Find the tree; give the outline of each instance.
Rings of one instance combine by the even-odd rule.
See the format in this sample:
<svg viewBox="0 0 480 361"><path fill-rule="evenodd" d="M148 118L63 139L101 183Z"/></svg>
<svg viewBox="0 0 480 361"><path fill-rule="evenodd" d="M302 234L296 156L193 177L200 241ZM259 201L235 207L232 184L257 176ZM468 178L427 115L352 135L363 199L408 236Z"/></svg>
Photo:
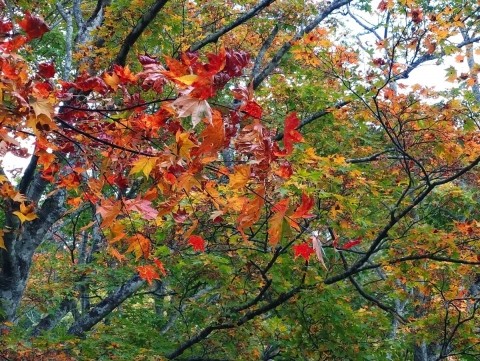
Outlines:
<svg viewBox="0 0 480 361"><path fill-rule="evenodd" d="M162 0L140 2L75 0L62 2L42 1L37 14L30 3L1 1L0 110L2 152L30 158L29 165L16 180L1 172L0 289L3 357L39 359L225 359L399 359L434 360L451 357L468 360L478 357L479 255L478 168L480 160L478 113L480 97L476 59L479 25L476 4L441 1L431 3L382 1L372 10L370 2L339 0L324 4L302 1L195 2ZM467 67L446 66L446 78L453 86L444 91L405 82L426 62L446 63L453 59Z"/></svg>

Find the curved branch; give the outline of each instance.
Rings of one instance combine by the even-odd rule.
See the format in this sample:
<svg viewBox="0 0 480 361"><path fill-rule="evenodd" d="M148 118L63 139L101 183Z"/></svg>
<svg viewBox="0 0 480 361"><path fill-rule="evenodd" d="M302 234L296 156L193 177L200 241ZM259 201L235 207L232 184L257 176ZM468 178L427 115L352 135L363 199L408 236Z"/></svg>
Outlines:
<svg viewBox="0 0 480 361"><path fill-rule="evenodd" d="M125 300L136 292L139 288L145 284L145 281L140 278L138 274L137 274L123 284L116 290L96 305L86 314L81 317L69 328L68 333L73 335L80 336L91 329L109 314Z"/></svg>
<svg viewBox="0 0 480 361"><path fill-rule="evenodd" d="M280 305L287 301L303 289L303 286L297 286L288 292L280 294L277 298L265 305L257 309L251 311L247 313L237 321L220 323L213 324L205 328L196 335L183 343L174 351L166 356L169 359L174 359L181 355L189 348L205 339L214 331L224 329L229 329L241 326L255 317L274 309Z"/></svg>
<svg viewBox="0 0 480 361"><path fill-rule="evenodd" d="M308 25L301 29L293 36L291 40L287 42L280 48L267 65L253 80L253 88L255 89L259 87L259 86L267 76L271 74L273 70L277 67L284 55L288 52L295 42L302 38L304 35L309 33L313 30L327 17L335 10L349 3L351 0L335 0L323 11L314 18Z"/></svg>
<svg viewBox="0 0 480 361"><path fill-rule="evenodd" d="M157 0L143 15L135 26L125 39L120 50L115 59L113 63L123 66L125 65L127 56L131 48L141 35L143 32L154 19L159 12L169 0Z"/></svg>
<svg viewBox="0 0 480 361"><path fill-rule="evenodd" d="M216 32L209 35L204 38L190 47L190 51L196 51L202 48L208 44L216 42L219 38L228 32L240 25L241 25L253 17L262 10L271 4L276 0L263 0L254 7L245 13L229 24L223 27Z"/></svg>

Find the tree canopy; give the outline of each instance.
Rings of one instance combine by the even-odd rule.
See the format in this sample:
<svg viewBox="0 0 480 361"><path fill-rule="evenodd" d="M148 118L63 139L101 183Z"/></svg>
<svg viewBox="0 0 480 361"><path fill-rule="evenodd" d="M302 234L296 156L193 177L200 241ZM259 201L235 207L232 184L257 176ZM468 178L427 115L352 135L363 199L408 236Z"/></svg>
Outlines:
<svg viewBox="0 0 480 361"><path fill-rule="evenodd" d="M369 0L252 0L236 1L146 0L103 0L27 1L0 0L0 153L4 158L0 168L0 360L477 360L479 356L480 258L479 169L480 156L479 3L471 1ZM436 68L431 84L424 76L427 68Z"/></svg>

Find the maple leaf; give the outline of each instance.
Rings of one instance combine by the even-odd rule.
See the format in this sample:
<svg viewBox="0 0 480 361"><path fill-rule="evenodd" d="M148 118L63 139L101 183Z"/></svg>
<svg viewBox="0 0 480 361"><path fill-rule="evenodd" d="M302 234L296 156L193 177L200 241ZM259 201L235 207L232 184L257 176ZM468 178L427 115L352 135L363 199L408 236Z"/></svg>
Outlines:
<svg viewBox="0 0 480 361"><path fill-rule="evenodd" d="M200 155L201 154L212 154L217 155L216 152L221 149L224 144L225 138L225 128L223 119L220 112L215 109L212 113L212 122L207 124L205 128L199 136L202 141L198 149L195 153Z"/></svg>
<svg viewBox="0 0 480 361"><path fill-rule="evenodd" d="M288 114L285 120L284 133L283 141L284 143L284 151L276 152L275 151L275 155L280 156L285 156L290 155L293 151L293 147L294 143L301 142L303 141L303 137L296 129L300 126L300 121L297 116L295 112Z"/></svg>
<svg viewBox="0 0 480 361"><path fill-rule="evenodd" d="M109 86L114 90L116 91L118 88L121 81L117 74L114 72L112 73L104 73L103 78L105 83Z"/></svg>
<svg viewBox="0 0 480 361"><path fill-rule="evenodd" d="M184 75L179 77L175 77L174 79L182 84L189 86L199 79L199 76L194 74L187 74L189 75Z"/></svg>
<svg viewBox="0 0 480 361"><path fill-rule="evenodd" d="M194 148L198 146L190 139L191 135L190 133L177 131L175 139L176 139L176 149L177 147L175 154L186 159L191 159L190 153L193 147Z"/></svg>
<svg viewBox="0 0 480 361"><path fill-rule="evenodd" d="M238 225L237 228L245 239L247 238L244 232L245 229L251 226L256 222L257 222L261 215L261 211L264 204L264 198L265 190L262 188L255 190L255 196L253 199L245 198L243 200L242 208L237 220Z"/></svg>
<svg viewBox="0 0 480 361"><path fill-rule="evenodd" d="M96 209L96 213L101 215L102 219L102 227L107 227L112 224L119 214L122 208L121 202L117 201L113 201L109 199L104 199L101 203Z"/></svg>
<svg viewBox="0 0 480 361"><path fill-rule="evenodd" d="M310 257L315 251L308 243L304 242L304 243L299 244L292 247L294 251L294 255L295 259L299 257L301 257L308 261Z"/></svg>
<svg viewBox="0 0 480 361"><path fill-rule="evenodd" d="M137 198L135 199L128 199L124 201L127 210L137 212L142 215L144 219L148 220L152 220L156 218L159 212L152 207L152 202L144 199Z"/></svg>
<svg viewBox="0 0 480 361"><path fill-rule="evenodd" d="M314 217L314 215L308 212L312 209L314 204L314 200L313 196L309 197L304 193L302 193L302 200L300 205L299 206L295 211L289 218L290 218L294 220L302 219L300 218L306 219ZM294 222L290 223L295 229L300 230L299 226L297 222Z"/></svg>
<svg viewBox="0 0 480 361"><path fill-rule="evenodd" d="M452 66L450 66L450 67L446 69L447 74L446 75L447 81L450 82L454 82L457 78L457 70Z"/></svg>
<svg viewBox="0 0 480 361"><path fill-rule="evenodd" d="M234 189L239 189L244 187L248 182L251 176L251 166L246 164L244 165L238 165L234 167L234 173L229 175L229 186L233 188Z"/></svg>
<svg viewBox="0 0 480 361"><path fill-rule="evenodd" d="M142 256L146 259L149 257L150 253L151 244L150 240L143 235L138 233L127 239L129 246L126 251L126 253L134 253L136 260L140 259Z"/></svg>
<svg viewBox="0 0 480 361"><path fill-rule="evenodd" d="M107 251L109 254L120 262L122 262L126 260L126 257L119 252L118 250L113 247L109 247L108 246Z"/></svg>
<svg viewBox="0 0 480 361"><path fill-rule="evenodd" d="M32 16L28 11L24 13L24 18L18 23L20 26L26 33L29 40L36 38L41 37L44 33L49 31L49 28L42 18L37 16Z"/></svg>
<svg viewBox="0 0 480 361"><path fill-rule="evenodd" d="M20 220L22 224L26 221L31 221L39 217L34 213L33 208L31 205L27 206L22 202L20 205L20 211L16 211L12 213L17 216Z"/></svg>
<svg viewBox="0 0 480 361"><path fill-rule="evenodd" d="M289 162L285 161L281 163L279 169L275 171L275 174L285 179L289 179L293 174L293 170L291 165Z"/></svg>
<svg viewBox="0 0 480 361"><path fill-rule="evenodd" d="M167 68L168 66L169 71L164 73L171 78L180 77L184 75L189 74L190 71L189 66L178 60L168 56L164 56L165 61ZM181 58L185 59L184 57Z"/></svg>
<svg viewBox="0 0 480 361"><path fill-rule="evenodd" d="M146 281L150 285L152 285L153 280L160 280L160 277L156 269L151 265L147 265L143 266L139 266L137 267L137 271L140 277L141 278Z"/></svg>
<svg viewBox="0 0 480 361"><path fill-rule="evenodd" d="M242 109L246 114L247 114L255 118L261 118L262 114L262 108L254 101L248 101L244 108L243 106Z"/></svg>
<svg viewBox="0 0 480 361"><path fill-rule="evenodd" d="M347 250L355 246L356 245L360 244L362 240L362 238L358 238L354 240L352 240L344 244L341 249Z"/></svg>
<svg viewBox="0 0 480 361"><path fill-rule="evenodd" d="M38 74L42 77L48 79L48 78L52 78L55 74L55 68L53 63L40 63L38 66Z"/></svg>
<svg viewBox="0 0 480 361"><path fill-rule="evenodd" d="M46 116L47 118L51 120L54 110L53 106L48 99L38 99L36 100L31 102L30 104L37 118L41 116L42 115Z"/></svg>
<svg viewBox="0 0 480 361"><path fill-rule="evenodd" d="M121 81L121 82L126 83L135 83L138 79L138 77L134 74L130 70L128 65L125 67L115 64L113 68L114 74L116 74Z"/></svg>
<svg viewBox="0 0 480 361"><path fill-rule="evenodd" d="M284 219L285 221L285 217L289 204L289 198L285 198L274 205L273 209L274 213L269 222L269 227L268 231L270 244L275 245L279 242L282 236L284 230L285 224Z"/></svg>
<svg viewBox="0 0 480 361"><path fill-rule="evenodd" d="M205 240L200 236L195 235L191 235L188 239L188 243L192 246L195 251L200 251L204 252L205 250Z"/></svg>
<svg viewBox="0 0 480 361"><path fill-rule="evenodd" d="M239 51L230 49L226 49L226 54L225 65L224 70L229 76L234 77L242 75L242 71L248 64L250 60L249 54L243 51Z"/></svg>
<svg viewBox="0 0 480 361"><path fill-rule="evenodd" d="M130 175L133 174L143 173L147 179L148 177L156 163L157 159L157 158L152 157L142 156L132 163L133 167L130 171Z"/></svg>
<svg viewBox="0 0 480 361"><path fill-rule="evenodd" d="M192 97L191 98L186 92L185 94L176 99L172 104L173 107L176 111L179 118L191 116L192 123L193 127L194 127L204 119L205 117L210 124L212 120L212 111L210 106L207 101Z"/></svg>

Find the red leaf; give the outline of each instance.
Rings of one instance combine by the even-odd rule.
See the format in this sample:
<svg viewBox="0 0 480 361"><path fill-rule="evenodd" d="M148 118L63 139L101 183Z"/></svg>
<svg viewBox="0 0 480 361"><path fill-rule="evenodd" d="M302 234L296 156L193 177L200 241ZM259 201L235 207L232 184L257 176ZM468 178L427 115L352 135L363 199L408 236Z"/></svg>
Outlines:
<svg viewBox="0 0 480 361"><path fill-rule="evenodd" d="M53 77L55 74L55 68L53 63L40 63L38 66L38 74L42 77L47 79Z"/></svg>
<svg viewBox="0 0 480 361"><path fill-rule="evenodd" d="M295 211L291 217L292 218L296 219L301 218L311 218L315 215L308 213L313 207L314 203L314 198L308 196L304 193L302 193L302 201L300 205Z"/></svg>
<svg viewBox="0 0 480 361"><path fill-rule="evenodd" d="M291 165L289 162L285 161L280 164L280 168L274 173L281 177L285 179L289 179L292 175L293 174L293 170Z"/></svg>
<svg viewBox="0 0 480 361"><path fill-rule="evenodd" d="M13 25L12 22L8 21L4 21L0 20L0 33L4 34L9 32L13 29Z"/></svg>
<svg viewBox="0 0 480 361"><path fill-rule="evenodd" d="M200 251L204 252L205 250L205 241L202 237L195 235L191 235L188 239L188 243L192 246L195 251Z"/></svg>
<svg viewBox="0 0 480 361"><path fill-rule="evenodd" d="M226 62L224 70L228 75L232 77L236 77L242 75L243 68L245 68L249 63L250 59L248 53L241 51L227 50L226 55Z"/></svg>
<svg viewBox="0 0 480 361"><path fill-rule="evenodd" d="M254 101L248 101L243 110L246 113L251 116L255 118L261 118L262 114L262 108Z"/></svg>
<svg viewBox="0 0 480 361"><path fill-rule="evenodd" d="M343 245L342 249L347 250L355 246L356 245L360 244L362 240L361 238L356 238L358 239L352 240L348 242Z"/></svg>
<svg viewBox="0 0 480 361"><path fill-rule="evenodd" d="M25 12L25 16L19 23L20 27L25 31L29 40L36 38L41 37L44 33L49 31L48 27L41 17L36 16L32 16L29 12Z"/></svg>
<svg viewBox="0 0 480 361"><path fill-rule="evenodd" d="M292 247L294 251L294 255L295 259L299 257L301 257L308 261L310 257L316 251L307 243L305 242L298 245L295 245Z"/></svg>
<svg viewBox="0 0 480 361"><path fill-rule="evenodd" d="M159 274L158 273L155 268L151 265L146 265L144 266L138 266L137 268L140 278L148 282L149 285L151 285L153 280L155 279L159 280L160 278Z"/></svg>
<svg viewBox="0 0 480 361"><path fill-rule="evenodd" d="M289 114L285 120L284 137L283 136L284 147L284 151L274 153L278 156L285 156L290 155L293 151L293 147L294 143L301 142L303 141L303 137L296 129L300 126L300 121L297 116L295 112Z"/></svg>

